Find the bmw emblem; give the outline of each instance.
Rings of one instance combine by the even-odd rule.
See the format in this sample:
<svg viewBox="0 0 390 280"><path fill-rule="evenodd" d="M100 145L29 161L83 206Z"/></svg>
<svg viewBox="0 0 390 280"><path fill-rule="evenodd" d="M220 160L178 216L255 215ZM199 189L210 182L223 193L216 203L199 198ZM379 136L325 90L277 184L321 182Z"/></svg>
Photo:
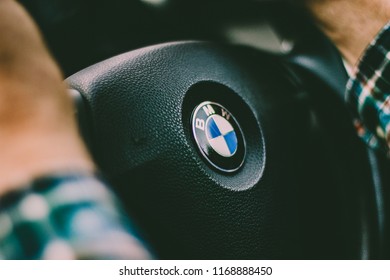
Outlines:
<svg viewBox="0 0 390 280"><path fill-rule="evenodd" d="M233 172L239 169L243 164L245 157L245 140L241 129L238 123L234 117L226 108L219 104L212 102L206 101L196 107L192 115L192 130L195 141L201 153L208 162L214 167L221 171L228 172Z"/></svg>

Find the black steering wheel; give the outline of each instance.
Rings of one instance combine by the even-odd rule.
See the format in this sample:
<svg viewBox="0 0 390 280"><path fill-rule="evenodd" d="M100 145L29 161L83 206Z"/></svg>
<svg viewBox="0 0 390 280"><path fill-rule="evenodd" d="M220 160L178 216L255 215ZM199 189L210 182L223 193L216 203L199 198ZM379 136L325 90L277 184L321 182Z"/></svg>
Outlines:
<svg viewBox="0 0 390 280"><path fill-rule="evenodd" d="M337 53L319 33L313 31L311 39L318 43L298 42L296 49L287 56L280 56L246 47L204 42L179 42L152 46L116 56L78 72L67 79L77 101L78 115L81 130L96 161L122 200L130 216L144 233L144 237L161 259L340 259L383 258L385 223L377 195L384 181L375 164L382 164L377 155L370 154L356 136L340 92L347 77Z"/></svg>

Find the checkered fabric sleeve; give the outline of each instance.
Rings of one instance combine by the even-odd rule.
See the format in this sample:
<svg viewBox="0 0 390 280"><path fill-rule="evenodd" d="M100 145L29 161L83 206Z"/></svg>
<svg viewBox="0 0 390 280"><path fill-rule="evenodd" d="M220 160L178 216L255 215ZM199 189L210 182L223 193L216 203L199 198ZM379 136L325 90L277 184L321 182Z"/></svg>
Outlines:
<svg viewBox="0 0 390 280"><path fill-rule="evenodd" d="M390 143L390 23L388 23L373 41L362 56L347 85L346 98L349 105L352 111L354 124L359 136L372 148L383 151L390 157L389 147Z"/></svg>
<svg viewBox="0 0 390 280"><path fill-rule="evenodd" d="M115 198L102 180L90 175L68 175L64 176L56 176L38 179L22 191L8 193L0 199L0 259L149 259L151 255L135 233L132 226L123 211L121 211Z"/></svg>

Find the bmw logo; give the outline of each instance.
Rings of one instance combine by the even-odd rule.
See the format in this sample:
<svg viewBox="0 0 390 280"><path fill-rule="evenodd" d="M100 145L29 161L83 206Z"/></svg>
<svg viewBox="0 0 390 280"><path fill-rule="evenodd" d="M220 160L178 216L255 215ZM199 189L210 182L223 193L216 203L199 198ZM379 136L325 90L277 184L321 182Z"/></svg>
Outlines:
<svg viewBox="0 0 390 280"><path fill-rule="evenodd" d="M226 108L219 104L212 102L206 101L197 106L194 111L192 117L192 130L195 141L201 153L208 162L214 167L221 171L228 172L233 172L239 169L243 164L245 157L245 143L242 131L238 123L231 113Z"/></svg>

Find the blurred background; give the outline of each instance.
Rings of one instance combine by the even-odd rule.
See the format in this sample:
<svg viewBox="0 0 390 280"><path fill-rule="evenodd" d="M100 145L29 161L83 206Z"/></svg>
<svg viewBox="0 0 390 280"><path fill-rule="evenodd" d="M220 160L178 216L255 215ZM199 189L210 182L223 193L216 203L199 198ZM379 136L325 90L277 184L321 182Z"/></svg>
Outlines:
<svg viewBox="0 0 390 280"><path fill-rule="evenodd" d="M20 2L28 9L40 27L53 54L61 66L66 76L104 59L123 52L158 43L181 40L212 40L216 42L227 42L252 46L256 48L270 50L274 52L287 53L293 49L293 38L305 36L307 26L305 17L295 7L283 1L245 0L234 1L208 0L55 0L21 0Z"/></svg>

